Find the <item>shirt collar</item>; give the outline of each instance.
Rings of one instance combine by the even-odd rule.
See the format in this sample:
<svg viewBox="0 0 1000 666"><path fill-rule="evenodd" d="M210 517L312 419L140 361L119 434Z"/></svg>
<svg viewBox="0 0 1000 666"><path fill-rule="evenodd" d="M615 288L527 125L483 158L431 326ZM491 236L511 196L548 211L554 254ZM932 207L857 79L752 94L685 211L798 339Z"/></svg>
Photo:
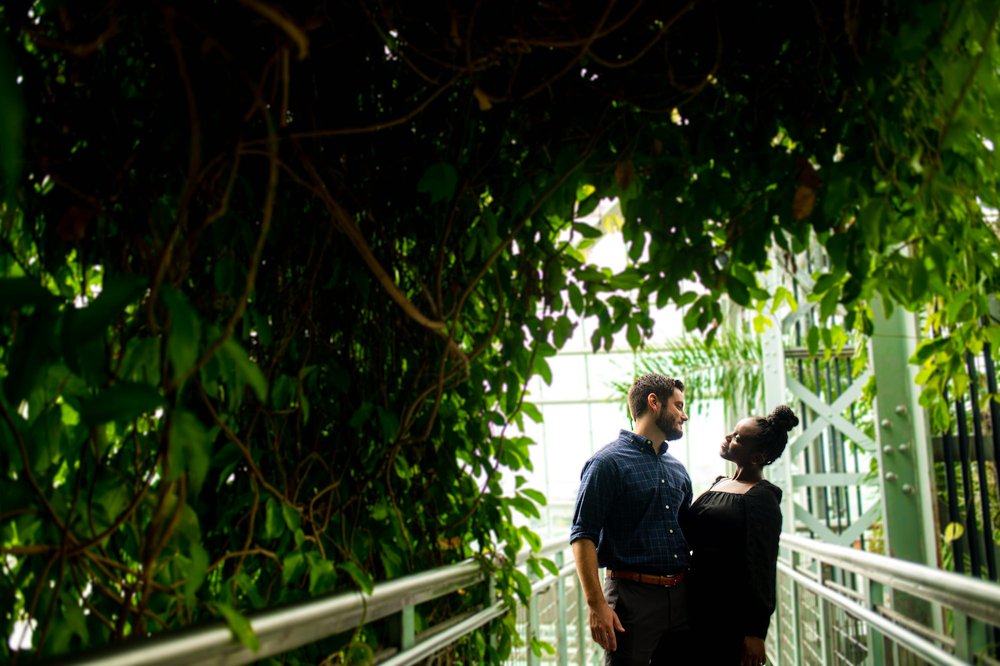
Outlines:
<svg viewBox="0 0 1000 666"><path fill-rule="evenodd" d="M620 430L619 440L644 452L655 453L655 450L653 441L645 437L624 429ZM660 451L660 455L667 451L669 445L669 441L664 441Z"/></svg>

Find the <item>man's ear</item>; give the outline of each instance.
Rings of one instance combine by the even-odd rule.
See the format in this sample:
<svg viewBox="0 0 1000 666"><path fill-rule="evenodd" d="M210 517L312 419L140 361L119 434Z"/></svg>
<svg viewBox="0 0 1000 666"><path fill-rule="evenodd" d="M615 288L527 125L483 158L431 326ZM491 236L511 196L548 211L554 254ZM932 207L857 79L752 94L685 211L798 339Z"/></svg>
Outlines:
<svg viewBox="0 0 1000 666"><path fill-rule="evenodd" d="M654 392L650 392L647 396L647 405L650 410L656 412L658 404L659 401L657 396Z"/></svg>

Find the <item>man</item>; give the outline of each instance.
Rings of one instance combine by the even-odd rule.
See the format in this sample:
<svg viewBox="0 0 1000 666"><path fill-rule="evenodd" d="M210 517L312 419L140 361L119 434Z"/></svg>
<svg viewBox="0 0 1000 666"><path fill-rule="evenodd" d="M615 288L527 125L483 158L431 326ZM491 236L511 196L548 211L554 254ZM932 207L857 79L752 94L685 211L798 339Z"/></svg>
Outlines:
<svg viewBox="0 0 1000 666"><path fill-rule="evenodd" d="M629 391L629 405L635 431L621 430L617 440L599 450L584 465L571 529L570 540L589 613L592 638L605 649L605 666L644 664L685 664L691 646L684 578L691 554L680 527L680 516L690 510L692 487L689 475L681 463L668 452L668 442L682 437L685 420L683 382L657 374L647 374L636 379ZM607 568L603 593L598 576L598 567Z"/></svg>

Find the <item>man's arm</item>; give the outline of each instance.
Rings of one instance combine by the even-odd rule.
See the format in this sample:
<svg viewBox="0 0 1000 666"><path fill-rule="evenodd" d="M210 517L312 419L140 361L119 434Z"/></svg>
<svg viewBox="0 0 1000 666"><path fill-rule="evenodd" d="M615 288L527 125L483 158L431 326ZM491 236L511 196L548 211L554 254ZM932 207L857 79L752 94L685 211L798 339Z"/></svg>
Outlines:
<svg viewBox="0 0 1000 666"><path fill-rule="evenodd" d="M590 625L593 640L606 650L613 651L617 649L615 631L624 632L624 629L615 613L606 602L598 575L598 562L596 546L592 541L586 538L580 538L571 543L577 571L583 590L584 597L589 609Z"/></svg>

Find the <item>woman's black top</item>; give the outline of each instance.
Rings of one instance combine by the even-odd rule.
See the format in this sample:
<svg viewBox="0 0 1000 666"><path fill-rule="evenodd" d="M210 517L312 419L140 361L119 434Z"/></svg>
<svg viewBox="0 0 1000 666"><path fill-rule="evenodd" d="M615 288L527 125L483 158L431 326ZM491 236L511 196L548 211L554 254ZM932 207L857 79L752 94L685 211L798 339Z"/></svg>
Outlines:
<svg viewBox="0 0 1000 666"><path fill-rule="evenodd" d="M782 518L780 508L781 490L763 479L744 494L727 493L710 489L696 499L683 526L684 533L693 551L691 568L693 601L697 620L724 623L705 629L747 636L765 637L775 605L776 565Z"/></svg>

